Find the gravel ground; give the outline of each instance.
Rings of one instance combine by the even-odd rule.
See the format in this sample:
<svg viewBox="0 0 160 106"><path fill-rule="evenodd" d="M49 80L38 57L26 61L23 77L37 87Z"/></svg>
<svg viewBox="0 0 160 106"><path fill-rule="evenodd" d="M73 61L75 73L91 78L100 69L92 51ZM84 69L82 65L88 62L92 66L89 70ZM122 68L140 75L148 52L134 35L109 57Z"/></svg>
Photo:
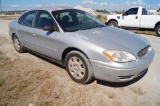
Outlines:
<svg viewBox="0 0 160 106"><path fill-rule="evenodd" d="M96 80L89 84L85 85L78 84L72 81L65 70L60 66L48 61L42 59L32 54L28 53L19 54L14 50L12 42L9 38L8 31L8 23L11 21L4 20L0 20L0 106L51 106L55 105L71 106L79 106L83 105L88 106L120 106L160 106L160 93L158 89L160 89L160 71L159 73L160 66L158 65L160 62L160 38L154 36L144 35L139 35L149 40L156 52L154 60L149 69L146 75L140 79L135 80L131 82L123 84L118 84L112 83Z"/></svg>

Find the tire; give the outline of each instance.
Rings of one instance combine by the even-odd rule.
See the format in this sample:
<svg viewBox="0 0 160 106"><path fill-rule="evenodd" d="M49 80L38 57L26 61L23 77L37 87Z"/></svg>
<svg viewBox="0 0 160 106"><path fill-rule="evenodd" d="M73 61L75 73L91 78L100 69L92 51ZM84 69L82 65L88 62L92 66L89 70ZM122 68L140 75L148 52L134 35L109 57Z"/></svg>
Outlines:
<svg viewBox="0 0 160 106"><path fill-rule="evenodd" d="M90 63L88 59L87 57L86 59L86 56L80 52L76 51L71 51L66 57L66 69L68 73L72 80L78 83L83 84L89 83L89 80L90 82L93 78L94 77L92 68Z"/></svg>
<svg viewBox="0 0 160 106"><path fill-rule="evenodd" d="M160 36L160 25L158 25L155 30L156 33L159 38Z"/></svg>
<svg viewBox="0 0 160 106"><path fill-rule="evenodd" d="M118 27L118 23L115 21L109 21L108 24L109 26Z"/></svg>
<svg viewBox="0 0 160 106"><path fill-rule="evenodd" d="M25 48L21 45L20 41L16 34L14 34L12 38L15 50L19 53L23 53L26 52Z"/></svg>

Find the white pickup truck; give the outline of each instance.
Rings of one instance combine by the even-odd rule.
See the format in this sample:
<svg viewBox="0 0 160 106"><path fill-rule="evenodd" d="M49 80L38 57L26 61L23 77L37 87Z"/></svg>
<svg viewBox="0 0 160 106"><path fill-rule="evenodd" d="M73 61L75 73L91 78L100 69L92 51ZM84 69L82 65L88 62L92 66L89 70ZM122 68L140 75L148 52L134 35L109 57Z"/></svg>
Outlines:
<svg viewBox="0 0 160 106"><path fill-rule="evenodd" d="M160 15L149 15L147 10L145 8L141 7L132 7L122 14L110 15L107 16L106 24L111 26L120 27L135 28L137 28L142 29L140 28L147 29L154 29L158 37L159 35L160 37Z"/></svg>

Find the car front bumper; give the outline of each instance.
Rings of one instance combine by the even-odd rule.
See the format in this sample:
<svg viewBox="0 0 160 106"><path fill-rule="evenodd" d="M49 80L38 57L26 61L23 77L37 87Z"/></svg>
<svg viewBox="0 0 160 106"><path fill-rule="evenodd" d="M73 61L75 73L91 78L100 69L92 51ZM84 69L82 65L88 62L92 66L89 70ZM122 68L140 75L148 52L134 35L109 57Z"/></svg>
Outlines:
<svg viewBox="0 0 160 106"><path fill-rule="evenodd" d="M149 66L153 60L155 52L153 51L155 50L152 50L150 51L144 56L136 60L136 61L125 63L107 62L109 63L105 62L99 61L98 60L90 59L90 61L92 65L94 73L95 78L98 79L111 82L125 82L130 81L136 78L146 72Z"/></svg>

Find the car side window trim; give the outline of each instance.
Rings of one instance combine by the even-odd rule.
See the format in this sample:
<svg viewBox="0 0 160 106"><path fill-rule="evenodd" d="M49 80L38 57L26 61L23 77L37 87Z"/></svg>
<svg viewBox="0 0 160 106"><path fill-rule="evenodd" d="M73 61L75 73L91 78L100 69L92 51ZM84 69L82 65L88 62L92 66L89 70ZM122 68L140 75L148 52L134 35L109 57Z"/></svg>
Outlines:
<svg viewBox="0 0 160 106"><path fill-rule="evenodd" d="M36 13L34 18L32 22L32 28L34 28L34 24L36 19L37 13L38 15L38 11L36 9Z"/></svg>

